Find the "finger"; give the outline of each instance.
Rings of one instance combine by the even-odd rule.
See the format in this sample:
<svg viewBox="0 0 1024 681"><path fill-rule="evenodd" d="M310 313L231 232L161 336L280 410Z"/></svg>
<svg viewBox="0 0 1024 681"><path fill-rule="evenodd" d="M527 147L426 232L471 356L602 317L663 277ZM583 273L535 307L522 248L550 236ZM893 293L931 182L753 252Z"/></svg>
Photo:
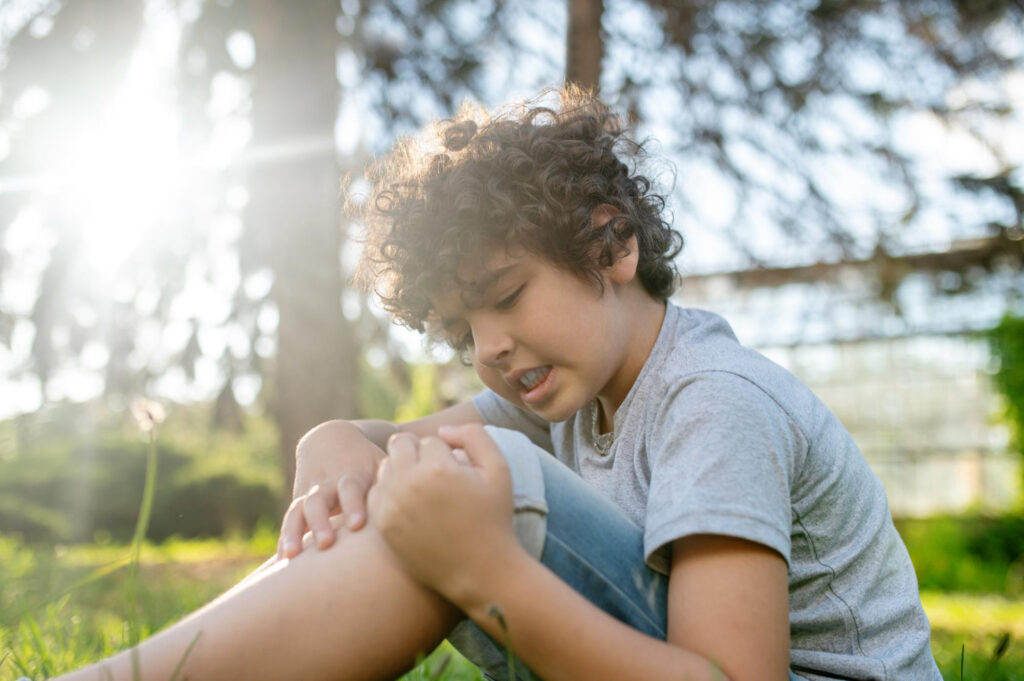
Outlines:
<svg viewBox="0 0 1024 681"><path fill-rule="evenodd" d="M388 442L388 452L391 467L396 471L400 471L405 470L415 465L418 460L418 455L419 443L416 437L408 433L400 433L392 435Z"/></svg>
<svg viewBox="0 0 1024 681"><path fill-rule="evenodd" d="M507 468L507 465L496 443L482 426L478 424L469 424L461 426L442 426L438 431L439 437L452 447L462 449L473 466L486 470Z"/></svg>
<svg viewBox="0 0 1024 681"><path fill-rule="evenodd" d="M321 488L318 484L306 495L303 507L306 522L314 537L317 548L324 549L332 545L334 541L334 533L329 522L329 508Z"/></svg>
<svg viewBox="0 0 1024 681"><path fill-rule="evenodd" d="M301 540L307 528L303 509L304 497L299 497L293 501L285 515L282 525L282 529L279 544L279 555L283 558L292 558L301 551Z"/></svg>
<svg viewBox="0 0 1024 681"><path fill-rule="evenodd" d="M451 463L453 460L450 447L444 441L437 437L429 436L420 440L419 451L419 456L421 461L434 461L440 463Z"/></svg>
<svg viewBox="0 0 1024 681"><path fill-rule="evenodd" d="M368 492L366 501L367 507L367 513L376 515L378 511L380 500L380 492L379 485L374 484Z"/></svg>
<svg viewBox="0 0 1024 681"><path fill-rule="evenodd" d="M346 474L340 479L337 486L337 492L342 511L345 516L346 525L351 530L357 530L365 524L366 514L366 499L371 483L368 475Z"/></svg>
<svg viewBox="0 0 1024 681"><path fill-rule="evenodd" d="M455 459L452 455L452 449L449 445L445 444L443 440L436 437L424 437L420 442L420 464L430 464L439 468L444 468L457 465Z"/></svg>

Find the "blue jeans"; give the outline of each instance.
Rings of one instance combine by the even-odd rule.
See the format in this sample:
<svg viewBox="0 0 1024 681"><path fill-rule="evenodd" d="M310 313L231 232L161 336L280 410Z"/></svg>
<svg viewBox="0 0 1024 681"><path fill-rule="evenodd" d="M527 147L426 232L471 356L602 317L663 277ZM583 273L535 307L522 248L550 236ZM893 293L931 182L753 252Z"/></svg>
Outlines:
<svg viewBox="0 0 1024 681"><path fill-rule="evenodd" d="M578 475L541 448L535 446L521 433L487 426L488 431L503 453L511 471L516 510L516 531L523 546L575 590L604 611L635 629L662 640L666 638L668 576L652 570L644 562L643 531L620 508L587 485ZM456 649L480 668L486 678L493 681L510 681L506 650L470 620L464 620L449 634L448 639ZM516 661L516 681L539 679Z"/></svg>

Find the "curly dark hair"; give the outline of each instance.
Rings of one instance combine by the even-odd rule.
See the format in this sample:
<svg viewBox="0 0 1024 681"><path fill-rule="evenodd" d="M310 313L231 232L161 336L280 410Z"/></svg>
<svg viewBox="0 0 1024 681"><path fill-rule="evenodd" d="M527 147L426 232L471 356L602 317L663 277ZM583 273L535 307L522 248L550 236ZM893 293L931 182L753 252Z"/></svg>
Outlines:
<svg viewBox="0 0 1024 681"><path fill-rule="evenodd" d="M651 297L664 300L674 291L678 276L673 260L682 248L682 236L664 220L665 197L653 191L651 180L628 167L622 158L638 164L644 156L643 146L626 136L619 118L593 95L576 87L542 93L538 98L489 116L471 107L463 107L455 119L441 121L422 136L400 140L391 154L370 168L371 193L359 210L367 232L357 280L379 295L385 308L402 324L423 332L432 310L431 297L448 287L464 285L458 271L468 263L479 263L501 249L519 247L600 286L600 270L612 264L631 236L636 235L639 253L638 278ZM593 210L606 203L621 213L599 228L593 227ZM541 102L557 95L560 103L555 109Z"/></svg>

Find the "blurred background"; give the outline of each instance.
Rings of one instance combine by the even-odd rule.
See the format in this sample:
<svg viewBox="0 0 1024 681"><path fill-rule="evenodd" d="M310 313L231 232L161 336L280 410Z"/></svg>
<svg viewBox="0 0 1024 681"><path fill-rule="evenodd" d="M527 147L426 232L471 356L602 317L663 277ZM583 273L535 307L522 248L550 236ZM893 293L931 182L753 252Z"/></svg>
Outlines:
<svg viewBox="0 0 1024 681"><path fill-rule="evenodd" d="M52 618L53 630L116 599L95 571L114 572L136 527L147 464L146 438L128 407L141 398L162 404L167 418L157 426L158 473L144 556L153 569L149 627L156 628L212 596L273 547L276 527L292 487L294 442L309 428L329 418L411 418L470 396L479 386L470 371L389 322L378 306L349 286L360 227L342 216L342 177L357 198L365 188L362 170L395 140L471 99L492 107L571 80L597 89L648 141L649 165L687 242L679 263L685 279L675 301L724 313L741 338L804 378L848 426L889 491L890 505L915 560L945 671L957 665L962 640L981 664L1018 655L1003 678L1024 678L1024 654L1011 643L1024 634L1024 529L1021 495L1024 424L1024 7L1019 1L645 0L0 0L0 613L0 675L50 671L124 643L114 614L45 664L28 620ZM951 592L983 594L1000 600L943 601ZM88 576L83 602L62 595Z"/></svg>

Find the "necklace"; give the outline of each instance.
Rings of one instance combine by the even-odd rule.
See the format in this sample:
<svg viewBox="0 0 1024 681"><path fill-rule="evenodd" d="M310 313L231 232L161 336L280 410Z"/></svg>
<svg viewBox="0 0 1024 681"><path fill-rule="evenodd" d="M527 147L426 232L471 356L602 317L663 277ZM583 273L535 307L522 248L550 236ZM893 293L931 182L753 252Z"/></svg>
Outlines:
<svg viewBox="0 0 1024 681"><path fill-rule="evenodd" d="M592 425L592 438L594 446L599 455L603 456L607 455L613 444L615 435L614 430L607 433L600 433L598 421L599 416L600 406L595 398L594 403Z"/></svg>

